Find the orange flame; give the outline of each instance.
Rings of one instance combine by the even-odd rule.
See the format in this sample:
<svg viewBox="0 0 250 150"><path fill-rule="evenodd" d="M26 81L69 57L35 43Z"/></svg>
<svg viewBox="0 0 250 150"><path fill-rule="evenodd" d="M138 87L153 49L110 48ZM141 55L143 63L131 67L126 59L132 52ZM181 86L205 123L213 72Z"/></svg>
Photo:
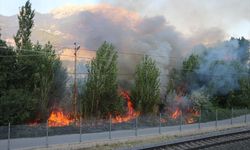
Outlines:
<svg viewBox="0 0 250 150"><path fill-rule="evenodd" d="M127 114L123 116L119 115L118 115L113 118L112 119L112 123L120 123L129 121L134 119L139 116L140 112L137 112L135 111L129 95L128 92L124 91L120 94L126 99L127 103Z"/></svg>
<svg viewBox="0 0 250 150"><path fill-rule="evenodd" d="M175 119L179 117L181 115L181 111L178 107L171 116L171 118Z"/></svg>
<svg viewBox="0 0 250 150"><path fill-rule="evenodd" d="M189 116L186 117L186 123L189 124L196 122L195 121L195 119L193 118L198 117L200 116L200 112L196 110L193 108L191 109L189 109L188 112Z"/></svg>
<svg viewBox="0 0 250 150"><path fill-rule="evenodd" d="M58 109L54 110L53 110L50 115L48 121L49 128L50 127L58 127L67 126L74 122L74 120L72 119L70 119L70 117L64 114L62 110Z"/></svg>

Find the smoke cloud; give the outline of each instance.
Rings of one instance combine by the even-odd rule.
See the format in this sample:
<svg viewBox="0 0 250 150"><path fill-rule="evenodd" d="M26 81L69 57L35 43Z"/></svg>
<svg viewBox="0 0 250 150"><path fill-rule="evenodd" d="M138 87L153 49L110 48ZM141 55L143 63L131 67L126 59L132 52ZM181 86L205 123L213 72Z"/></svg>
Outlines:
<svg viewBox="0 0 250 150"><path fill-rule="evenodd" d="M232 36L240 37L243 36L250 39L250 16L248 12L250 11L250 1L246 0L240 0L242 1L234 0L219 0L221 1L213 0L208 1L204 0L157 0L153 1L147 0L125 0L103 0L104 3L109 3L116 6L125 8L139 13L143 16L149 16L162 15L167 18L169 22L177 28L177 30L181 32L190 37L195 35L197 31L200 32L216 28L222 30L225 34L224 40L229 37ZM215 42L214 38L210 38L211 42Z"/></svg>
<svg viewBox="0 0 250 150"><path fill-rule="evenodd" d="M60 26L59 29L61 30L67 31L67 34L71 34L74 39L80 43L83 48L90 50L96 50L105 41L112 43L117 48L119 56L118 60L119 74L124 74L120 77L126 79L133 78L135 67L143 57L144 55L148 55L155 60L161 72L161 83L165 86L167 82L167 73L170 65L174 66L176 62L181 60L178 58L185 56L191 48L193 46L190 41L187 39L171 25L166 21L165 17L161 16L147 17L141 17L138 13L121 8L114 7L110 5L98 5L89 9L83 10L69 16L62 17L61 14L59 22Z"/></svg>
<svg viewBox="0 0 250 150"><path fill-rule="evenodd" d="M196 51L202 52L201 56L201 60L200 64L199 69L195 70L195 73L197 73L199 77L200 81L204 82L205 83L201 86L204 87L211 88L210 92L212 93L210 94L226 94L230 91L232 90L236 90L240 87L239 82L240 79L248 74L246 69L248 64L244 59L246 57L244 52L248 51L249 47L245 47L245 48L241 45L239 44L239 40L234 39L229 41L223 42L211 48L200 47Z"/></svg>

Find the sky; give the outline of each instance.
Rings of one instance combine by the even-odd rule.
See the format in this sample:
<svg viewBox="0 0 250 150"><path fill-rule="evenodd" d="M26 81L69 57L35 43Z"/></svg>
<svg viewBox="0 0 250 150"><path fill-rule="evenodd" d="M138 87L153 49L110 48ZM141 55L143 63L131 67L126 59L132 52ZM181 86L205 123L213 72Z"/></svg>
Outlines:
<svg viewBox="0 0 250 150"><path fill-rule="evenodd" d="M47 13L51 11L53 9L64 5L73 4L77 5L82 4L82 5L87 4L96 4L98 0L30 0L31 4L32 2L32 7L37 11L41 13ZM19 7L23 5L28 0L0 0L0 14L3 15L8 16L17 14L19 10Z"/></svg>
<svg viewBox="0 0 250 150"><path fill-rule="evenodd" d="M150 17L159 15L165 17L168 23L172 25L179 31L185 35L196 35L198 39L198 37L203 37L208 34L208 36L218 38L218 34L219 32L221 37L225 37L227 38L232 36L237 37L243 36L250 39L250 0L181 0L113 0L30 0L33 8L37 11L41 13L48 13L53 9L67 5L84 5L91 4L108 3L116 7L120 7L125 8L128 10L136 12L142 16L150 16ZM7 16L13 15L18 13L18 8L24 4L26 0L4 0L0 0L0 14Z"/></svg>

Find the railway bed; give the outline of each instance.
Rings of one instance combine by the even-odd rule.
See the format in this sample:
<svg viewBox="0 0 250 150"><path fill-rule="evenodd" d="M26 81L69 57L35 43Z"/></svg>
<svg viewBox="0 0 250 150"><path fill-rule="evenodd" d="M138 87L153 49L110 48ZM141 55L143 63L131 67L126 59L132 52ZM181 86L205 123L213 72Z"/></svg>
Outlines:
<svg viewBox="0 0 250 150"><path fill-rule="evenodd" d="M224 132L210 135L208 133L208 135L192 137L189 138L187 137L183 139L179 139L172 141L164 143L161 143L157 144L138 147L135 149L144 150L194 150L211 148L217 146L228 144L241 141L250 140L250 129L249 127L247 128L243 128L231 131Z"/></svg>

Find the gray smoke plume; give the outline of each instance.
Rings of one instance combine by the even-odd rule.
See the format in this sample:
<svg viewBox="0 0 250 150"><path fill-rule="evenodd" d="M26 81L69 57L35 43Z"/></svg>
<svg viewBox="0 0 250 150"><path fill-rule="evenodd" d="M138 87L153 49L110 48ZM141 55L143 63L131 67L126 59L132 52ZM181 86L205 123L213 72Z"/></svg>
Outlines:
<svg viewBox="0 0 250 150"><path fill-rule="evenodd" d="M243 36L250 39L250 17L249 13L250 7L250 0L240 0L242 1L234 0L208 0L210 1L202 0L199 1L195 0L137 0L100 0L105 3L109 3L118 7L122 7L139 13L143 16L150 16L161 15L165 17L170 23L176 27L178 31L191 36L195 36L200 32L206 32L206 30L211 30L215 29L214 31L218 29L222 31L225 36L218 40L224 40L228 37L233 36ZM214 35L215 39L207 37L209 40L215 42L218 38ZM216 32L212 33L216 35ZM210 36L210 32L208 36ZM220 35L220 33L217 34Z"/></svg>
<svg viewBox="0 0 250 150"><path fill-rule="evenodd" d="M144 55L148 55L155 60L161 72L161 81L162 85L166 85L169 66L175 66L176 62L180 61L180 58L190 50L192 46L188 39L184 38L182 34L176 31L175 28L168 23L163 16L147 17L140 17L137 13L128 11L128 10L120 8L116 8L110 5L99 5L89 10L83 10L69 16L67 16L59 20L59 29L72 35L73 39L78 41L84 49L95 50L105 41L112 43L117 48L119 57L118 60L119 74L123 74L119 78L127 80L132 80L135 69L135 67L143 57Z"/></svg>
<svg viewBox="0 0 250 150"><path fill-rule="evenodd" d="M237 90L239 87L239 79L247 75L247 69L246 71L247 66L246 62L242 61L243 55L243 51L247 51L249 49L245 49L239 45L239 40L231 40L219 44L214 47L210 48L203 48L205 47L195 50L203 53L199 56L202 58L200 63L199 69L195 70L195 71L198 75L200 80L205 83L203 86L212 87L211 91L211 94L226 94L230 91L233 90Z"/></svg>
<svg viewBox="0 0 250 150"><path fill-rule="evenodd" d="M89 7L87 6L70 6L56 10L49 14L37 14L35 18L35 27L32 35L33 39L37 40L44 44L48 39L54 44L66 47L72 47L72 43L76 42L80 44L81 48L95 51L105 41L112 43L117 48L119 56L119 74L124 74L119 77L127 80L132 80L136 65L142 59L144 55L148 55L156 61L161 73L161 84L166 87L168 70L181 62L183 57L187 55L192 47L198 40L189 39L185 38L183 34L177 31L170 23L166 21L165 17L161 15L155 16L141 16L139 13L126 9L107 4L101 4ZM11 38L13 35L9 35ZM7 31L3 33L8 33Z"/></svg>

